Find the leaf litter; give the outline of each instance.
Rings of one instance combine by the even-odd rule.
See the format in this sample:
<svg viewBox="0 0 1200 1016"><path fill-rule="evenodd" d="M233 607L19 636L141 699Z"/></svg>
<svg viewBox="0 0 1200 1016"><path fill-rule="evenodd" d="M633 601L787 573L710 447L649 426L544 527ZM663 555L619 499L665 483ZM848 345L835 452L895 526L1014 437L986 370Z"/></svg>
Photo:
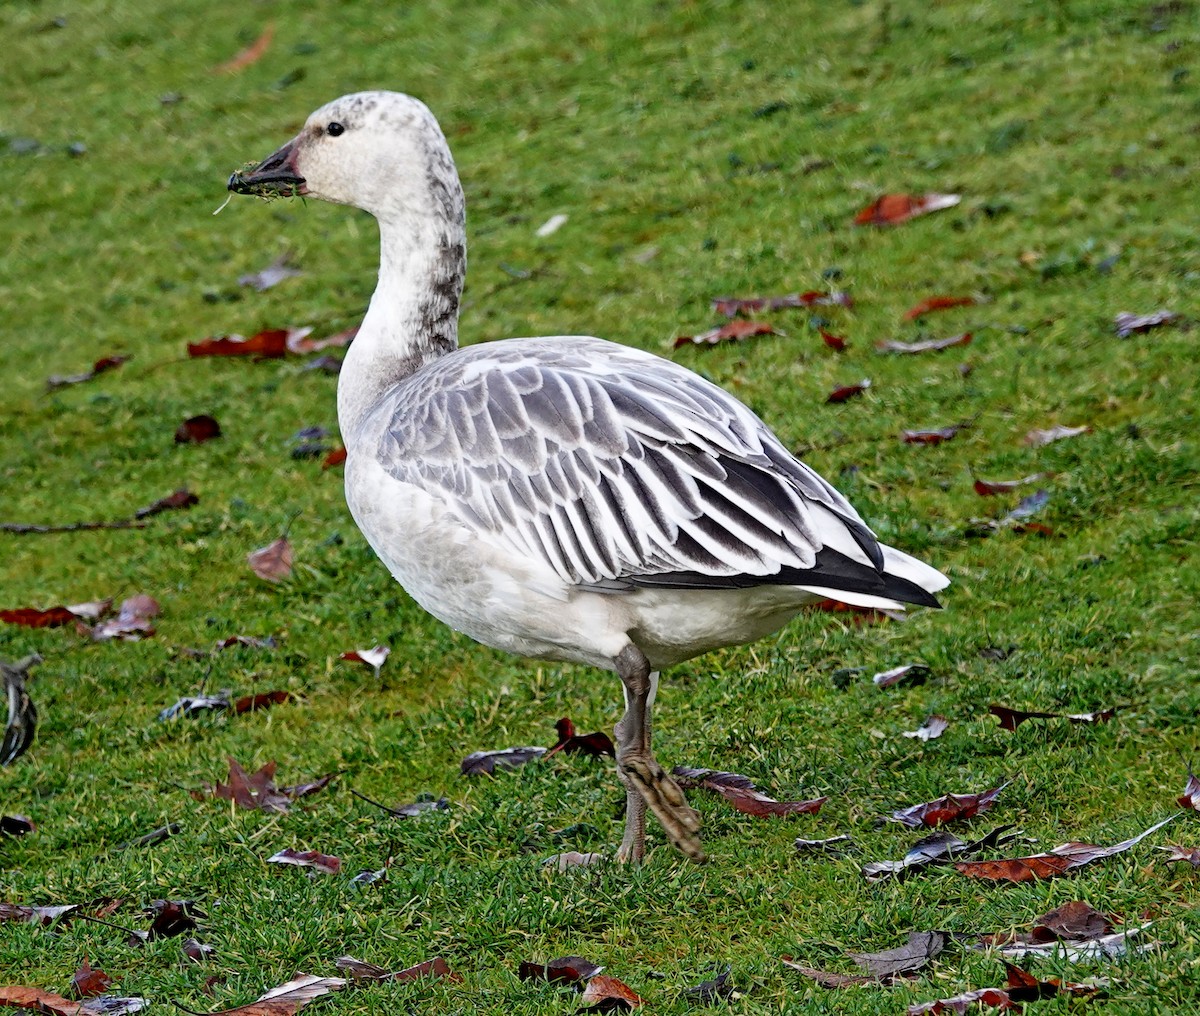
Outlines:
<svg viewBox="0 0 1200 1016"><path fill-rule="evenodd" d="M890 821L898 822L910 828L935 828L953 821L971 818L990 810L1001 791L1008 784L1002 784L982 793L961 795L949 794L931 801L893 812L889 817Z"/></svg>
<svg viewBox="0 0 1200 1016"><path fill-rule="evenodd" d="M942 351L946 349L968 345L972 341L973 333L967 332L942 339L921 341L909 343L896 340L885 340L876 344L877 351L885 353L916 354L932 351Z"/></svg>
<svg viewBox="0 0 1200 1016"><path fill-rule="evenodd" d="M886 193L859 212L854 219L854 225L892 226L905 222L915 217L956 206L961 202L961 195L930 192L920 195L912 195L905 193Z"/></svg>
<svg viewBox="0 0 1200 1016"><path fill-rule="evenodd" d="M1065 719L1074 724L1081 725L1090 725L1108 722L1115 716L1115 707L1091 712L1074 714L1062 714L1046 712L1020 710L997 704L989 706L989 713L998 717L1001 729L1014 731L1024 722L1034 719Z"/></svg>
<svg viewBox="0 0 1200 1016"><path fill-rule="evenodd" d="M737 810L756 817L786 817L801 814L812 814L817 813L828 798L824 797L808 800L780 802L759 792L749 778L741 774L677 766L671 771L682 789L705 789L721 795Z"/></svg>
<svg viewBox="0 0 1200 1016"><path fill-rule="evenodd" d="M230 801L243 809L270 812L287 812L294 801L323 789L340 774L336 772L327 774L307 783L291 786L277 787L274 778L277 765L275 761L269 761L253 774L248 774L230 755L228 759L229 770L228 783L203 784L203 790L190 792L195 799L202 800L211 797Z"/></svg>
<svg viewBox="0 0 1200 1016"><path fill-rule="evenodd" d="M795 308L804 308L816 306L834 306L853 307L853 301L849 294L838 290L826 291L809 290L804 292L772 297L751 297L747 298L725 297L713 298L712 307L716 313L729 317L740 314Z"/></svg>
<svg viewBox="0 0 1200 1016"><path fill-rule="evenodd" d="M767 322L739 319L735 319L723 325L695 335L681 335L675 339L673 348L677 349L690 344L701 345L713 345L727 341L741 341L755 336L766 335L784 335Z"/></svg>
<svg viewBox="0 0 1200 1016"><path fill-rule="evenodd" d="M46 379L46 388L51 390L61 387L69 386L87 382L104 373L117 368L130 359L128 355L113 355L97 359L88 371L70 375L52 375Z"/></svg>

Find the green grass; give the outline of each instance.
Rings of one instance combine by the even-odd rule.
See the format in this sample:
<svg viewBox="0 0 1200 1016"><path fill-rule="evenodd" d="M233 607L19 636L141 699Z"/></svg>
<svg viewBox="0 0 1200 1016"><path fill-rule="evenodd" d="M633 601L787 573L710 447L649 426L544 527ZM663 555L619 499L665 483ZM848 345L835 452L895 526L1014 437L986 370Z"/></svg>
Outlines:
<svg viewBox="0 0 1200 1016"><path fill-rule="evenodd" d="M727 963L744 994L732 1011L898 1013L907 1003L1002 981L994 959L951 948L913 985L829 992L780 967L779 955L850 971L840 951L888 949L914 929L990 931L1022 924L1073 897L1135 922L1149 910L1161 950L1112 965L1035 963L1042 976L1110 976L1106 1013L1154 1013L1200 1005L1200 874L1163 864L1154 844L1198 842L1194 815L1073 878L1026 886L986 886L943 871L868 886L857 873L863 860L899 857L918 836L875 820L901 805L1014 780L970 834L1012 821L1043 850L1065 840L1116 843L1171 813L1196 745L1200 565L1196 554L1199 400L1192 325L1117 340L1110 322L1119 310L1196 312L1200 28L1194 2L691 3L174 5L78 0L53 29L58 8L17 0L0 9L8 56L0 65L1 305L0 519L49 523L122 516L186 483L202 501L139 530L0 537L0 607L43 606L146 591L163 603L157 636L142 643L89 644L70 631L0 627L0 659L43 653L31 690L43 719L34 748L0 775L0 812L30 814L39 832L0 844L2 898L41 905L127 897L115 920L145 926L134 909L158 897L197 899L216 958L191 964L174 938L136 949L101 925L0 927L0 981L62 990L85 955L130 993L203 1011L242 1004L301 970L330 975L344 952L397 969L441 953L465 981L353 989L316 1004L324 1011L550 1012L576 1003L516 979L517 961L577 953L604 964L666 1014L688 1008L679 991ZM806 311L771 315L787 335L673 355L740 395L852 499L880 535L951 574L945 611L861 629L826 615L801 618L771 641L694 660L667 675L656 716L660 759L745 772L778 797L831 795L819 816L764 823L695 792L712 864L689 866L652 830L649 863L552 877L538 863L560 849L610 850L620 838L620 795L610 764L563 757L491 780L460 778L457 762L472 749L550 742L559 715L585 731L613 725L621 699L613 676L507 658L444 629L394 585L347 517L337 472L290 458L289 436L305 425L334 425L334 379L290 362L184 361L184 343L209 335L310 323L326 334L358 321L374 285L376 230L366 215L317 203L236 201L214 218L228 173L285 141L312 108L345 91L398 87L426 99L446 127L467 189L471 264L461 329L464 343L517 334L591 333L666 353L674 336L711 327L710 297L821 289L832 271L857 304L822 314L851 347L839 356L823 346ZM341 768L340 782L282 818L238 811L184 792L223 775L227 753L249 766L277 759L284 784ZM992 479L1055 470L1043 522L1055 533L964 537L970 518L1004 514L1018 497L981 500L971 490L970 470ZM256 714L158 723L157 711L199 687L296 691L304 701ZM962 192L962 205L890 230L853 229L853 213L886 190ZM396 858L388 883L363 888L262 863L285 845L341 855L349 873ZM255 580L243 560L295 516L296 578L280 588ZM1121 705L1108 725L1029 724L1005 734L985 712L991 702L1067 713ZM975 331L971 347L917 357L879 357L875 340ZM347 794L348 787L393 804L427 791L451 799L451 811L395 821ZM235 284L287 248L306 273L260 295ZM907 325L902 312L922 296L976 292L991 301ZM237 633L277 636L279 648L194 659L179 651ZM119 351L135 359L90 383L46 394L43 381ZM791 839L850 832L861 849L845 859L795 858ZM234 76L211 74L270 20L278 32L264 59ZM197 412L216 415L226 436L203 446L175 446L175 426ZM877 691L869 674L917 659L933 668L925 685ZM899 432L971 419L974 426L937 448L902 445ZM339 653L379 642L393 646L381 685ZM1027 430L1088 423L1093 433L1038 450L1021 444ZM953 720L945 736L925 746L899 736L934 711ZM163 846L118 852L117 845L173 820L183 831ZM830 389L869 376L872 389L843 407L822 404ZM560 211L570 221L546 240L533 230ZM840 691L830 675L847 666L866 671ZM1015 646L1003 662L979 657L986 646Z"/></svg>

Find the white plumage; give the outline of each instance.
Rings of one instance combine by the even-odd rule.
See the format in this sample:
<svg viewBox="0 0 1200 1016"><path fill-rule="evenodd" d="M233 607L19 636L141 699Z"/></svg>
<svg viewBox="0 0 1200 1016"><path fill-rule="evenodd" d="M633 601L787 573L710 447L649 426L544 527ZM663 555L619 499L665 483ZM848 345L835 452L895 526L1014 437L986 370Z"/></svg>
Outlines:
<svg viewBox="0 0 1200 1016"><path fill-rule="evenodd" d="M399 93L371 92L346 96L314 112L299 135L253 170L230 178L230 189L250 193L302 193L364 208L380 221L380 278L368 312L342 367L338 392L339 423L347 449L346 493L355 522L396 578L428 612L485 644L524 655L585 663L618 672L625 688L627 712L618 725L618 770L627 789L627 822L620 857L641 859L646 803L682 851L699 859L698 818L650 751L650 716L658 669L721 646L749 642L777 630L806 605L828 597L869 607L937 606L932 594L949 583L940 572L876 540L851 505L817 474L793 457L759 418L730 394L670 360L587 336L516 339L457 349L457 311L465 270L465 216L462 190L443 134L424 104Z"/></svg>

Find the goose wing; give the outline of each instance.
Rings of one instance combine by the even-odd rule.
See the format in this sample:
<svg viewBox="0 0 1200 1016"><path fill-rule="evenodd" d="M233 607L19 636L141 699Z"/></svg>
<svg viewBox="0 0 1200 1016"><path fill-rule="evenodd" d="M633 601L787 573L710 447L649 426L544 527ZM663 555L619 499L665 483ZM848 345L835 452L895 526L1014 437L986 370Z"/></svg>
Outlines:
<svg viewBox="0 0 1200 1016"><path fill-rule="evenodd" d="M793 457L753 412L722 389L677 364L635 349L587 338L509 340L460 350L420 370L387 394L367 421L378 460L391 476L441 497L462 521L512 554L541 561L569 586L614 590L643 586L730 588L764 584L798 584L884 594L912 602L937 602L916 584L885 574L883 549L849 503L820 476Z"/></svg>

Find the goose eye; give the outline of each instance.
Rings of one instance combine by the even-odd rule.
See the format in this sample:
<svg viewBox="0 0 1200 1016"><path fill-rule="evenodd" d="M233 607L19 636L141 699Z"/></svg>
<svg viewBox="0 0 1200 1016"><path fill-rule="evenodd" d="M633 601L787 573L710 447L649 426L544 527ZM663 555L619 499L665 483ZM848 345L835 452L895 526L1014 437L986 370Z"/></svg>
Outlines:
<svg viewBox="0 0 1200 1016"><path fill-rule="evenodd" d="M332 122L327 125L326 132L329 136L337 137L344 133L345 129L344 125L338 122Z"/></svg>

